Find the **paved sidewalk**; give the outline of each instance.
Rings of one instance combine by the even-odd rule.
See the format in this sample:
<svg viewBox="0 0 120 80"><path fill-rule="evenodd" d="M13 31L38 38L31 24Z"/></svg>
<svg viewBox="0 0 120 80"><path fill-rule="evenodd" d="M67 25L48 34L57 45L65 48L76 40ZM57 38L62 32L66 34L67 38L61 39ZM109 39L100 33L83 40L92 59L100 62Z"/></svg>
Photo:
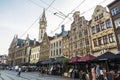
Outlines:
<svg viewBox="0 0 120 80"><path fill-rule="evenodd" d="M17 72L14 71L4 70L5 71L1 71L1 73L0 80L78 80L80 79L75 79L63 77L61 76L50 75L42 74L44 75L39 75L39 73L37 72L22 72L20 76L21 77L16 76Z"/></svg>
<svg viewBox="0 0 120 80"><path fill-rule="evenodd" d="M79 79L74 79L67 77L54 75L43 74L41 75L42 74L39 75L39 72L27 72L25 73L31 74L35 74L39 76L42 77L49 77L62 78L68 80L81 80Z"/></svg>

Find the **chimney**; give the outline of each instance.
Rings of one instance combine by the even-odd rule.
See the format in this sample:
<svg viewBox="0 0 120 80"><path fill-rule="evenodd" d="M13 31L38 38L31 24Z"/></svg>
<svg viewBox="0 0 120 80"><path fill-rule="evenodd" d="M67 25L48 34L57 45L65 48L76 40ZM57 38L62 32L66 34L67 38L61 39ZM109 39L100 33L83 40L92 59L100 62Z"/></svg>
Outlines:
<svg viewBox="0 0 120 80"><path fill-rule="evenodd" d="M62 25L62 27L61 25L62 33L65 31L64 28L66 26Z"/></svg>
<svg viewBox="0 0 120 80"><path fill-rule="evenodd" d="M59 37L58 36L57 32L56 34L55 32L55 38Z"/></svg>
<svg viewBox="0 0 120 80"><path fill-rule="evenodd" d="M34 38L34 47L36 44L36 38Z"/></svg>

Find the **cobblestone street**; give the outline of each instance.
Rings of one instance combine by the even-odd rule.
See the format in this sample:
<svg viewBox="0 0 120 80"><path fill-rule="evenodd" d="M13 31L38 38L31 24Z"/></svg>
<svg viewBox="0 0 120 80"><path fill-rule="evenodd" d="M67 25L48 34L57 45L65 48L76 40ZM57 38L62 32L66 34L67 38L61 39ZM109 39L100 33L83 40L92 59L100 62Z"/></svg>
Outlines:
<svg viewBox="0 0 120 80"><path fill-rule="evenodd" d="M39 77L38 72L22 72L20 77L15 75L18 73L14 71L3 70L5 71L0 71L1 73L0 80L74 80L70 78L66 78L59 76L46 75L40 76ZM75 80L77 80L76 78Z"/></svg>

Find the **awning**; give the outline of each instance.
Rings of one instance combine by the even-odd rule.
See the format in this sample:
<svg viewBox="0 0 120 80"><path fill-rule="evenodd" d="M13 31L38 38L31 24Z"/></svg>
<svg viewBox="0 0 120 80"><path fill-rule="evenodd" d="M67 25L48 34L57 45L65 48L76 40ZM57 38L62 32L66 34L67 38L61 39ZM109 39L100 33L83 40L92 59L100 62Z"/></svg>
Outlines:
<svg viewBox="0 0 120 80"><path fill-rule="evenodd" d="M120 57L120 53L116 54L118 57L119 59Z"/></svg>
<svg viewBox="0 0 120 80"><path fill-rule="evenodd" d="M25 63L20 64L23 66L27 66L31 63L28 62L25 62Z"/></svg>
<svg viewBox="0 0 120 80"><path fill-rule="evenodd" d="M42 61L41 64L46 65L44 64L49 64L49 60L44 60L46 61Z"/></svg>
<svg viewBox="0 0 120 80"><path fill-rule="evenodd" d="M42 61L38 61L36 64L36 66L40 66Z"/></svg>
<svg viewBox="0 0 120 80"><path fill-rule="evenodd" d="M61 61L66 57L61 56L63 57L59 57L55 58L55 62L54 60L53 64L56 63L61 63Z"/></svg>
<svg viewBox="0 0 120 80"><path fill-rule="evenodd" d="M97 60L112 60L117 58L117 57L114 53L110 52L107 52L101 55L94 59Z"/></svg>
<svg viewBox="0 0 120 80"><path fill-rule="evenodd" d="M77 56L72 58L69 60L69 63L73 63L78 62L78 59L82 58Z"/></svg>
<svg viewBox="0 0 120 80"><path fill-rule="evenodd" d="M5 63L1 63L0 66L9 66L9 65Z"/></svg>
<svg viewBox="0 0 120 80"><path fill-rule="evenodd" d="M90 55L92 54L88 54L84 56L79 59L78 58L78 62L84 62L91 61L96 58L94 57L96 56Z"/></svg>
<svg viewBox="0 0 120 80"><path fill-rule="evenodd" d="M50 58L48 62L48 64L52 64L55 60L54 58Z"/></svg>
<svg viewBox="0 0 120 80"><path fill-rule="evenodd" d="M117 58L117 60L120 60L120 53L116 54Z"/></svg>

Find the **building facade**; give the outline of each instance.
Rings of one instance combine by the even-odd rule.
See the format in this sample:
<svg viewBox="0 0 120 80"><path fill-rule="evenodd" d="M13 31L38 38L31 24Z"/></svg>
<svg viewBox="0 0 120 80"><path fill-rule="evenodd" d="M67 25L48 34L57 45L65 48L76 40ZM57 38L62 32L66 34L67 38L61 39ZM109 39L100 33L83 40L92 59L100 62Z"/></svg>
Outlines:
<svg viewBox="0 0 120 80"><path fill-rule="evenodd" d="M116 37L117 43L117 48L119 52L120 50L120 0L117 0L113 1L110 5L109 3L108 7L110 11L111 16L113 21L112 20L114 27L114 29Z"/></svg>
<svg viewBox="0 0 120 80"><path fill-rule="evenodd" d="M15 35L12 41L8 50L8 64L12 66L14 66L16 62L15 63L15 59L17 51L16 49L18 49L16 48L23 46L19 43L23 43L23 40L22 39L18 39L18 37L19 36Z"/></svg>
<svg viewBox="0 0 120 80"><path fill-rule="evenodd" d="M37 63L39 60L40 49L40 45L38 45L31 48L30 63Z"/></svg>
<svg viewBox="0 0 120 80"><path fill-rule="evenodd" d="M40 48L39 61L40 61L48 60L49 58L49 56L50 52L49 54L50 50L50 40L53 38L46 35L48 34L45 32L44 35L42 42L40 44Z"/></svg>
<svg viewBox="0 0 120 80"><path fill-rule="evenodd" d="M99 5L97 5L93 13L92 18L90 25L91 25L91 31L90 29L91 34L92 48L92 52L95 56L99 56L99 55L104 53L109 50L110 51L114 53L116 53L117 49L117 45L115 35L114 28L112 22L112 20L109 13L106 9L106 8L103 7Z"/></svg>
<svg viewBox="0 0 120 80"><path fill-rule="evenodd" d="M62 25L61 28L61 33L59 34L55 34L55 35L51 41L50 42L50 53L49 58L54 58L64 56L62 50L63 52L63 42L62 44L63 37L67 35L67 33L64 29L64 25Z"/></svg>
<svg viewBox="0 0 120 80"><path fill-rule="evenodd" d="M72 54L72 57L79 56L83 56L87 54L91 54L91 50L90 35L89 26L89 22L86 20L85 19L82 15L80 18L80 13L81 12L77 11L73 14L73 18L74 20L71 25L71 30L69 35L70 37L70 54Z"/></svg>
<svg viewBox="0 0 120 80"><path fill-rule="evenodd" d="M8 58L8 56L6 55L0 55L0 64L7 64Z"/></svg>
<svg viewBox="0 0 120 80"><path fill-rule="evenodd" d="M12 66L21 65L25 63L29 63L30 59L31 47L35 45L36 44L37 44L39 43L33 40L30 40L28 34L25 40L23 39L18 38L18 36L15 36L13 39L9 48L8 59L8 63Z"/></svg>
<svg viewBox="0 0 120 80"><path fill-rule="evenodd" d="M70 53L70 46L69 35L70 31L69 30L67 35L63 37L62 42L63 49L62 50L64 57L69 58L71 58L72 55Z"/></svg>

